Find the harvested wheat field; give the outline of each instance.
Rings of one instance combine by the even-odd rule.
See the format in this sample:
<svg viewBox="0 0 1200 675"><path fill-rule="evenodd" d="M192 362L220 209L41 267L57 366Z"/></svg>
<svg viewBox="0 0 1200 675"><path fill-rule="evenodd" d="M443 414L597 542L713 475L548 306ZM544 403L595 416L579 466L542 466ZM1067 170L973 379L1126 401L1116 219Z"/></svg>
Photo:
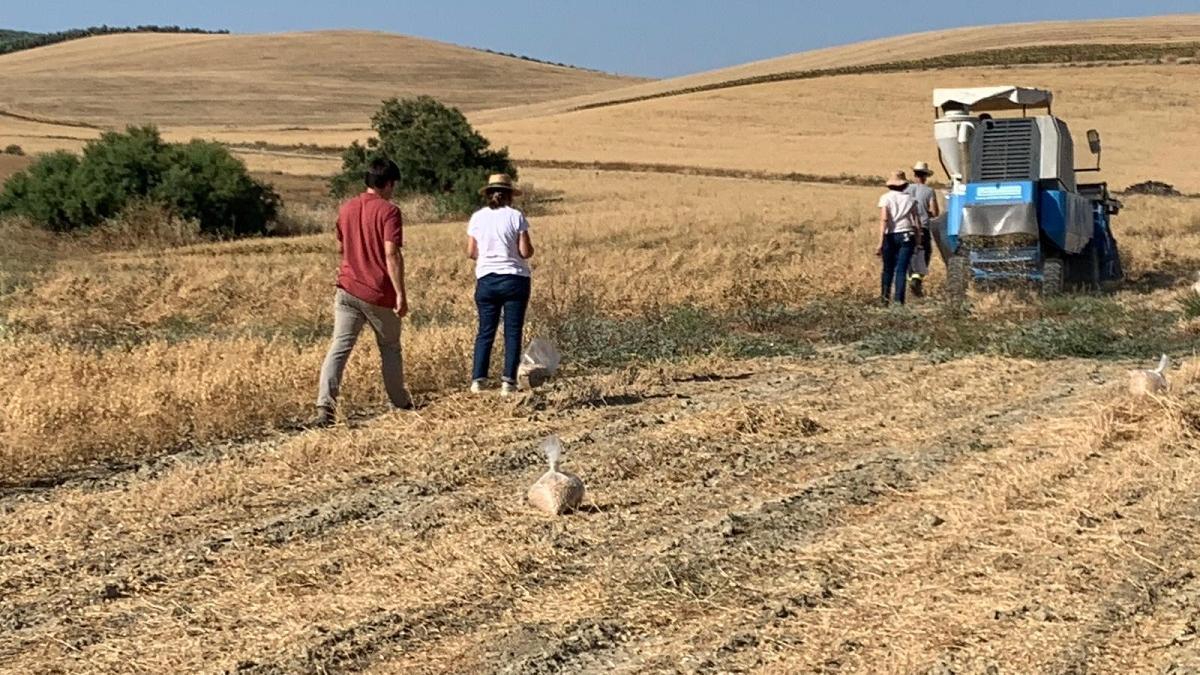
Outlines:
<svg viewBox="0 0 1200 675"><path fill-rule="evenodd" d="M55 244L21 230L5 234L6 273L4 357L0 508L0 661L11 672L986 672L1185 672L1197 664L1192 625L1200 599L1195 405L1200 401L1200 372L1190 362L1168 373L1173 388L1165 398L1135 399L1126 394L1128 369L1151 366L1157 351L1188 352L1200 331L1178 302L1200 260L1200 203L1184 199L1132 198L1120 232L1131 262L1131 283L1116 295L1044 301L1018 291L976 296L966 317L930 301L900 313L873 308L873 189L669 175L529 169L525 180L562 191L534 221L539 244L532 332L557 340L570 361L562 378L512 401L462 394L471 341L470 270L459 257L459 224L413 224L409 236L414 311L404 343L419 412L380 414L372 344L355 357L347 385L348 424L332 431L300 432L329 328L329 275L336 257L329 235L96 254L88 241ZM588 500L579 512L552 519L527 505L524 494L546 469L540 441L560 434L570 470L587 482ZM835 274L827 260L845 252Z"/></svg>
<svg viewBox="0 0 1200 675"><path fill-rule="evenodd" d="M458 395L441 398L416 415L387 417L328 434L279 435L210 447L56 486L8 492L4 497L4 662L17 673L55 670L326 672L372 668L375 672L922 671L937 667L974 672L996 663L1019 672L1155 672L1196 665L1189 625L1200 591L1195 579L1196 460L1190 383L1181 398L1142 405L1119 399L1116 367L1077 360L1056 362L1052 379L1041 362L976 357L935 366L917 357L867 361L831 352L816 359L694 363L575 379L508 406ZM559 520L539 516L523 503L524 488L542 471L536 440L564 428L575 466L597 487L584 511ZM940 386L913 397L914 378L934 379Z"/></svg>
<svg viewBox="0 0 1200 675"><path fill-rule="evenodd" d="M983 26L911 34L798 53L787 56L687 76L631 85L599 93L481 113L480 121L512 120L565 112L579 107L600 105L647 96L658 96L690 88L716 86L733 81L806 71L861 67L915 59L1000 49L1025 49L1049 46L1080 45L1154 45L1200 41L1200 14L1109 20L1054 22Z"/></svg>
<svg viewBox="0 0 1200 675"><path fill-rule="evenodd" d="M941 262L934 262L929 297L900 308L878 307L878 189L862 181L933 155L928 89L1003 81L1051 87L1077 138L1092 125L1105 133L1105 178L1116 187L1151 178L1200 192L1188 139L1199 133L1195 65L1175 62L918 69L760 83L568 112L583 102L673 91L681 82L644 83L401 38L356 32L267 36L121 36L94 38L0 58L0 110L0 147L16 142L31 152L77 146L106 127L155 118L169 138L216 137L234 145L288 200L278 232L304 235L221 242L202 239L184 223L131 216L81 235L57 236L12 219L0 221L0 610L0 672L25 673L1172 673L1200 673L1200 302L1192 288L1200 262L1200 199L1127 195L1115 228L1128 278L1116 291L1044 298L1023 285L972 291L965 306L944 301ZM528 336L552 340L564 355L563 370L544 387L509 398L466 393L476 318L462 223L437 220L427 199L404 201L410 313L404 328L405 367L418 410L387 412L374 341L362 339L349 366L336 428L305 431L330 330L336 250L324 176L337 169L336 147L363 135L373 105L331 114L326 96L356 95L312 78L310 56L353 55L359 42L420 57L397 75L393 93L432 93L466 108L493 142L513 148L537 245ZM951 52L1014 44L1165 44L1200 39L1197 17L977 29L867 43L699 76L691 84L792 70L888 62L915 40ZM587 486L582 509L549 517L526 499L548 467L542 444L553 435L565 446L562 466ZM1154 396L1130 393L1131 372L1153 368L1164 352L1174 358ZM486 110L480 82L526 81L499 110ZM0 179L30 161L0 154ZM153 87L158 76L181 77L187 87ZM43 87L57 77L86 90Z"/></svg>
<svg viewBox="0 0 1200 675"><path fill-rule="evenodd" d="M1193 148L1178 139L1200 135L1200 65L1181 65L1080 67L1048 66L998 70L970 69L827 77L810 80L769 83L646 101L619 106L482 125L484 132L509 148L518 159L549 159L582 162L622 162L803 173L819 176L878 176L891 167L908 167L920 156L937 166L936 147L931 146L932 90L940 86L974 87L1016 82L1048 89L1055 93L1054 109L1080 138L1088 128L1100 129L1105 142L1102 178L1119 188L1149 179L1164 180L1190 192L1200 192L1200 168L1190 160ZM1084 145L1076 151L1080 167L1093 162Z"/></svg>
<svg viewBox="0 0 1200 675"><path fill-rule="evenodd" d="M541 63L411 37L369 32L328 31L266 35L225 35L133 34L94 37L0 56L0 109L41 118L65 119L94 126L120 126L135 120L163 125L198 124L219 127L353 123L364 124L383 98L428 94L465 110L531 103L594 92L633 83L639 79Z"/></svg>

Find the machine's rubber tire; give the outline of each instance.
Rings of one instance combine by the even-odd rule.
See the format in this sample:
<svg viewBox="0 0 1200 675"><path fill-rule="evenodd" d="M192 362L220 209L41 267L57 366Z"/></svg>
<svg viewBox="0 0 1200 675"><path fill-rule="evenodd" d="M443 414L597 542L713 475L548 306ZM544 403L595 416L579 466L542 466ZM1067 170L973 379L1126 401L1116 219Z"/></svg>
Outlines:
<svg viewBox="0 0 1200 675"><path fill-rule="evenodd" d="M1064 288L1064 264L1062 258L1048 258L1043 261L1041 291L1043 296L1053 296L1062 295Z"/></svg>
<svg viewBox="0 0 1200 675"><path fill-rule="evenodd" d="M965 301L971 275L969 260L965 255L951 255L946 262L947 275L946 280L946 295L951 302L961 303Z"/></svg>

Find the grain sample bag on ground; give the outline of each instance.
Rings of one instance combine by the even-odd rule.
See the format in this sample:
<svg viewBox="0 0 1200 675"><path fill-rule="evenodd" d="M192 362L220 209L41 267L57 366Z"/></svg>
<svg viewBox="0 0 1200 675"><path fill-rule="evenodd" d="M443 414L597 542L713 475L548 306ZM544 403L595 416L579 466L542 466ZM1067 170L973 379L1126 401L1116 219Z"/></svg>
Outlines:
<svg viewBox="0 0 1200 675"><path fill-rule="evenodd" d="M546 456L549 464L549 469L528 491L527 498L534 507L550 515L559 515L578 509L584 498L585 488L581 479L574 475L559 471L559 465L563 451L562 443L557 436L552 436L543 441L542 449Z"/></svg>
<svg viewBox="0 0 1200 675"><path fill-rule="evenodd" d="M518 379L529 389L540 387L556 373L561 361L560 355L554 344L540 337L531 341L528 347L524 350L518 372Z"/></svg>
<svg viewBox="0 0 1200 675"><path fill-rule="evenodd" d="M1130 379L1129 390L1131 395L1138 396L1160 395L1167 392L1169 385L1165 375L1166 371L1170 364L1169 356L1163 355L1160 360L1158 367L1154 370L1140 370L1130 371Z"/></svg>

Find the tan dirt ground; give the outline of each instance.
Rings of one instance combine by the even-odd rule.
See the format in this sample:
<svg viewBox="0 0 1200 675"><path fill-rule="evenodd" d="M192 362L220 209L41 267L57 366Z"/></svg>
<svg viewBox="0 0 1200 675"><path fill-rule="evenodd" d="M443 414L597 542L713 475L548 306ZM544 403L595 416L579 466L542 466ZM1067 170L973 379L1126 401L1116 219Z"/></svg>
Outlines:
<svg viewBox="0 0 1200 675"><path fill-rule="evenodd" d="M1198 665L1191 644L1200 586L1195 580L1198 459L1189 415L1177 399L1135 404L1122 397L1123 370L1115 364L968 359L934 367L919 357L865 360L830 351L810 360L699 363L671 372L647 368L564 381L511 404L459 395L441 396L418 414L396 414L330 432L277 435L258 442L223 444L52 488L11 490L0 495L0 614L5 620L0 659L12 672L345 672L369 667L378 672L947 672L1150 672ZM589 508L559 520L539 515L522 502L523 491L543 470L537 443L546 433L563 433L569 465L589 482ZM1178 394L1196 401L1191 384Z"/></svg>

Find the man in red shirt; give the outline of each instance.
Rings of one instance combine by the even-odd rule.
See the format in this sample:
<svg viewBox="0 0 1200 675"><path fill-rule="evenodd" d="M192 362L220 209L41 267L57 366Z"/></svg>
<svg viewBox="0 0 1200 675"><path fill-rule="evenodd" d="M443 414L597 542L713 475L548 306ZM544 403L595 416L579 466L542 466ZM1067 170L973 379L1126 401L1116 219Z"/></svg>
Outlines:
<svg viewBox="0 0 1200 675"><path fill-rule="evenodd" d="M381 357L384 385L392 405L395 409L412 409L412 399L405 386L401 346L401 320L408 312L403 255L402 216L400 210L390 202L400 177L399 167L389 160L375 160L370 166L366 176L367 191L341 205L337 224L337 238L342 257L334 303L334 327L332 343L321 371L315 426L327 427L335 423L336 403L344 371L353 348L364 326L369 324L375 333Z"/></svg>

